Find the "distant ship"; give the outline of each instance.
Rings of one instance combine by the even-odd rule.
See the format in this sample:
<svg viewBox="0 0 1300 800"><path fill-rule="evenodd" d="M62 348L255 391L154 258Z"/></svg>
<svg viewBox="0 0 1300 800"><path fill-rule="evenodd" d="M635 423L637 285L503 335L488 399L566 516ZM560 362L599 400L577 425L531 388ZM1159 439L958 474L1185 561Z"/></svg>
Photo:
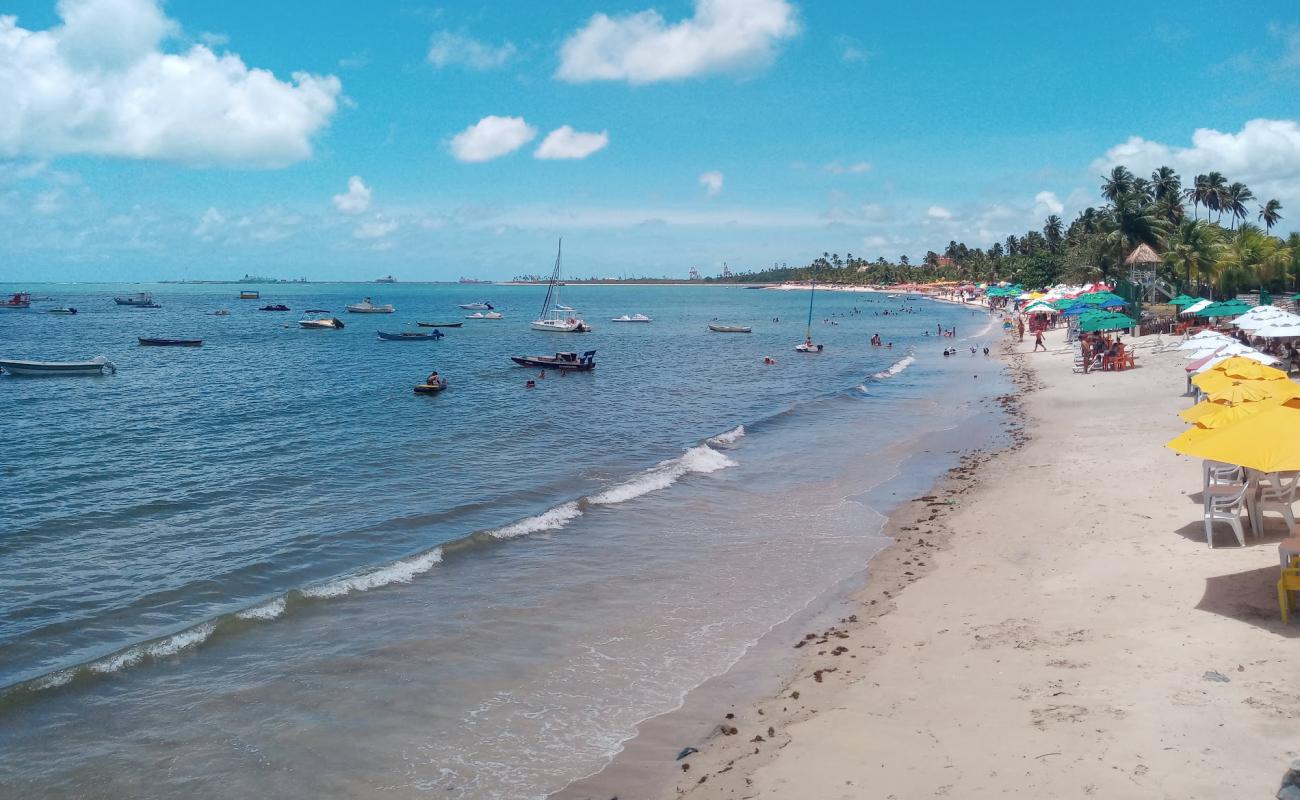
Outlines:
<svg viewBox="0 0 1300 800"><path fill-rule="evenodd" d="M374 280L375 283L388 284L392 284L397 282L395 278L391 275Z"/></svg>
<svg viewBox="0 0 1300 800"><path fill-rule="evenodd" d="M461 277L458 282L461 284L489 284L494 282L488 280L482 280L470 278Z"/></svg>

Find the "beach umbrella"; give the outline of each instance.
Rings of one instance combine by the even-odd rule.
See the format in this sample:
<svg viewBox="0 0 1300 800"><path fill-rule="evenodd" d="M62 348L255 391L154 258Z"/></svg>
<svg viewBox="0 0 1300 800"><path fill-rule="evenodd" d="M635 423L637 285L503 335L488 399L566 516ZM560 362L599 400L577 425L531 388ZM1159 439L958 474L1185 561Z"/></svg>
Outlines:
<svg viewBox="0 0 1300 800"><path fill-rule="evenodd" d="M1180 309L1198 302L1199 298L1194 298L1185 294L1181 294L1170 300L1169 304L1178 307Z"/></svg>
<svg viewBox="0 0 1300 800"><path fill-rule="evenodd" d="M1121 308L1129 304L1125 301L1116 297L1115 299L1107 300L1100 304L1103 309Z"/></svg>
<svg viewBox="0 0 1300 800"><path fill-rule="evenodd" d="M1210 305L1212 305L1212 301L1208 300L1198 300L1198 301L1178 312L1182 315L1198 315L1201 310Z"/></svg>
<svg viewBox="0 0 1300 800"><path fill-rule="evenodd" d="M1250 380L1286 380L1288 377L1286 372L1261 364L1257 360L1248 358L1243 355L1227 359L1214 367L1214 370L1221 372L1229 377Z"/></svg>
<svg viewBox="0 0 1300 800"><path fill-rule="evenodd" d="M1255 335L1267 338L1289 338L1300 337L1300 320L1294 323L1290 323L1284 320L1281 321L1271 322L1261 327L1256 328L1251 332Z"/></svg>
<svg viewBox="0 0 1300 800"><path fill-rule="evenodd" d="M1195 316L1208 317L1235 317L1247 313L1251 307L1243 302L1236 300L1230 300L1211 304L1195 312Z"/></svg>
<svg viewBox="0 0 1300 800"><path fill-rule="evenodd" d="M1269 399L1272 395L1261 385L1265 381L1236 381L1228 387L1209 394L1207 398L1210 402L1231 405L1247 404Z"/></svg>
<svg viewBox="0 0 1300 800"><path fill-rule="evenodd" d="M1292 400L1262 410L1218 429L1199 428L1185 432L1165 445L1183 455L1237 465L1267 473L1300 471L1300 400Z"/></svg>
<svg viewBox="0 0 1300 800"><path fill-rule="evenodd" d="M1210 394L1227 389L1235 383L1248 382L1256 385L1263 390L1271 393L1275 396L1289 397L1297 393L1294 388L1297 384L1290 381L1250 380L1232 377L1216 370L1210 370L1194 376L1191 380L1193 384L1203 392Z"/></svg>
<svg viewBox="0 0 1300 800"><path fill-rule="evenodd" d="M1082 320L1080 327L1084 332L1098 332L1120 330L1132 327L1136 324L1135 320L1121 314L1107 314L1103 316L1091 317Z"/></svg>
<svg viewBox="0 0 1300 800"><path fill-rule="evenodd" d="M1096 309L1090 306L1081 304L1070 306L1059 312L1064 316L1078 316L1099 313Z"/></svg>
<svg viewBox="0 0 1300 800"><path fill-rule="evenodd" d="M1292 324L1300 324L1300 317L1272 306L1257 306L1232 320L1232 324L1237 327L1248 330L1263 327L1274 322L1280 322Z"/></svg>
<svg viewBox="0 0 1300 800"><path fill-rule="evenodd" d="M1196 427L1208 430L1219 430L1230 426L1244 419L1260 412L1270 407L1282 404L1286 400L1279 398L1265 398L1263 401L1236 405L1218 405L1214 411L1199 418L1195 423Z"/></svg>

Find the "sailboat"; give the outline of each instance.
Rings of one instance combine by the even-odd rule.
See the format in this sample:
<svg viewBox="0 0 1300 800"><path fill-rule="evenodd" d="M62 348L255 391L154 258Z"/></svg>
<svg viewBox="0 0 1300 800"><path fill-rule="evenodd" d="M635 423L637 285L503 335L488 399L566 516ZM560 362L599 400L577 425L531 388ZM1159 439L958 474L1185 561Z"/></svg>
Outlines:
<svg viewBox="0 0 1300 800"><path fill-rule="evenodd" d="M571 307L563 305L560 298L562 283L560 279L562 264L562 238L557 246L557 256L553 272L548 285L548 289L541 312L538 318L531 323L532 330L552 332L591 332L591 327L582 320Z"/></svg>
<svg viewBox="0 0 1300 800"><path fill-rule="evenodd" d="M824 346L820 344L813 344L811 334L811 326L813 306L813 301L815 294L815 279L810 281L810 298L805 341L800 344L796 345L794 349L798 352L809 353L822 353Z"/></svg>

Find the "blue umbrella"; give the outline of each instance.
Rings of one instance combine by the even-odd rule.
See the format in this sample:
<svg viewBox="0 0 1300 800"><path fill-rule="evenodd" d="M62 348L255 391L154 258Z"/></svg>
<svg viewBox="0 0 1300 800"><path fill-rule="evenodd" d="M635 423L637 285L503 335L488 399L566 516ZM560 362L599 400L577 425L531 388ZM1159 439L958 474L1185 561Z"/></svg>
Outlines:
<svg viewBox="0 0 1300 800"><path fill-rule="evenodd" d="M1102 308L1106 309L1123 307L1127 305L1127 303L1121 300L1110 300L1101 304Z"/></svg>
<svg viewBox="0 0 1300 800"><path fill-rule="evenodd" d="M1068 308L1061 312L1063 316L1076 316L1097 310L1093 307L1085 304L1080 304Z"/></svg>

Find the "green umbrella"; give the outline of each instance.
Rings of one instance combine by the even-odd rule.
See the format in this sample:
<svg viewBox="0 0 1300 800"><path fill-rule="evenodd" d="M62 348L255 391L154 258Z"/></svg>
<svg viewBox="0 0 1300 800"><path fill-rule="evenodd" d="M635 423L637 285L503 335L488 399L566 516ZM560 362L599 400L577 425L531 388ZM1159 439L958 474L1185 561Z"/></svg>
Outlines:
<svg viewBox="0 0 1300 800"><path fill-rule="evenodd" d="M1136 325L1136 321L1131 318L1121 314L1106 314L1101 316L1090 316L1083 319L1080 326L1081 330L1085 332L1098 332L1120 330L1130 328Z"/></svg>
<svg viewBox="0 0 1300 800"><path fill-rule="evenodd" d="M1246 313L1251 307L1247 304L1238 300L1231 300L1213 303L1197 312L1195 316L1206 317L1222 317L1235 316Z"/></svg>
<svg viewBox="0 0 1300 800"><path fill-rule="evenodd" d="M1198 298L1189 297L1185 294L1181 294L1169 301L1169 304L1182 308L1193 304L1198 301Z"/></svg>

